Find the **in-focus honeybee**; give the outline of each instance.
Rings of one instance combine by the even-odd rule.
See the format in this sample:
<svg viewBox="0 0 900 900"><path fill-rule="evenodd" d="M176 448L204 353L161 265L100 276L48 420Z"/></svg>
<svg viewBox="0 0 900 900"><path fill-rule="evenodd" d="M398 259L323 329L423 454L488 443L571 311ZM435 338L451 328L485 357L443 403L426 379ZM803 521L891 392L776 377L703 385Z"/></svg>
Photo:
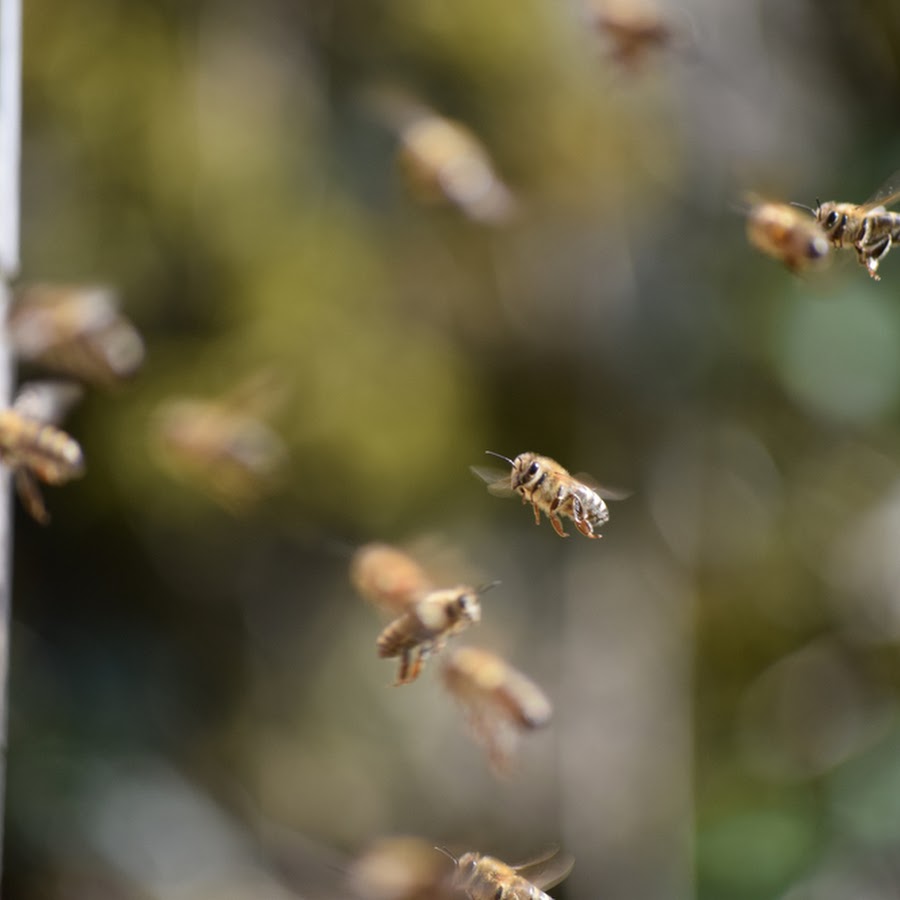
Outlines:
<svg viewBox="0 0 900 900"><path fill-rule="evenodd" d="M750 206L747 214L746 231L749 242L762 252L779 260L789 269L794 272L822 266L830 261L828 238L817 221L791 205L774 201L765 201L751 195L747 197Z"/></svg>
<svg viewBox="0 0 900 900"><path fill-rule="evenodd" d="M554 853L521 866L511 866L498 859L475 852L467 852L457 860L442 848L438 848L456 862L456 870L453 880L454 886L465 893L472 900L551 900L542 888L548 889L564 880L573 869L574 859L570 855Z"/></svg>
<svg viewBox="0 0 900 900"><path fill-rule="evenodd" d="M155 443L162 462L175 474L196 482L224 507L234 512L243 511L271 487L278 477L287 456L284 442L262 418L279 399L277 387L273 387L269 372L248 379L223 397L214 400L180 397L165 402L157 409L153 423Z"/></svg>
<svg viewBox="0 0 900 900"><path fill-rule="evenodd" d="M461 632L471 624L480 621L481 611L479 595L494 584L476 588L465 584L438 590L425 572L413 559L401 551L383 544L371 544L358 549L351 564L351 580L365 599L395 617L382 631L375 642L380 658L399 658L400 662L396 685L408 684L416 680L427 658L442 649L448 638Z"/></svg>
<svg viewBox="0 0 900 900"><path fill-rule="evenodd" d="M114 290L101 286L37 284L17 289L17 298L8 320L9 331L16 354L21 358L94 384L109 387L134 374L142 364L144 357L144 345L140 335L119 310Z"/></svg>
<svg viewBox="0 0 900 900"><path fill-rule="evenodd" d="M81 396L81 389L75 384L51 381L29 382L21 388L11 408L0 410L0 462L12 471L18 495L29 514L42 524L47 524L50 518L37 482L58 485L83 475L85 468L83 453L77 441L64 431L52 424L60 421L71 406Z"/></svg>
<svg viewBox="0 0 900 900"><path fill-rule="evenodd" d="M599 490L586 482L587 476L574 476L551 458L531 452L523 453L512 459L491 451L485 452L508 462L512 468L510 475L498 475L491 469L472 467L472 471L488 484L488 491L501 497L517 492L522 498L523 503L530 502L533 507L536 525L540 523L540 511L544 512L558 535L568 537L558 516L564 516L572 520L579 532L590 538L603 537L596 531L609 520L609 511ZM610 500L626 495L606 492Z"/></svg>
<svg viewBox="0 0 900 900"><path fill-rule="evenodd" d="M551 703L542 690L532 681L500 657L488 651L470 646L454 648L446 657L442 673L444 684L461 706L476 740L485 748L491 765L496 773L505 774L509 769L522 733L542 727L548 723L552 714Z"/></svg>
<svg viewBox="0 0 900 900"><path fill-rule="evenodd" d="M900 213L888 211L888 207L895 204L900 198L900 171L893 176L866 202L859 205L847 202L817 202L816 209L810 209L834 247L852 246L860 263L874 280L880 280L877 270L880 262L888 253L893 243L900 241Z"/></svg>
<svg viewBox="0 0 900 900"><path fill-rule="evenodd" d="M503 225L510 221L517 207L514 196L497 172L493 162L485 147L472 131L460 123L439 114L408 94L395 88L383 87L372 89L367 95L368 101L399 137L398 163L415 196L423 202L443 202L451 204L471 220L490 225Z"/></svg>

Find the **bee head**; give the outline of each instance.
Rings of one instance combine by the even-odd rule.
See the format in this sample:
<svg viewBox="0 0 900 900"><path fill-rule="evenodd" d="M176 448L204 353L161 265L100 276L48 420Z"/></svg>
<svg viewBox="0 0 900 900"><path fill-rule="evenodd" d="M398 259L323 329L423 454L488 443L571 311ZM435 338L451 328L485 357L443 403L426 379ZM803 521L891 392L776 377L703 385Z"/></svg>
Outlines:
<svg viewBox="0 0 900 900"><path fill-rule="evenodd" d="M479 854L475 852L467 852L460 857L457 863L458 877L461 884L465 884L471 880L475 874L478 866Z"/></svg>
<svg viewBox="0 0 900 900"><path fill-rule="evenodd" d="M518 455L513 463L512 486L515 491L528 487L534 487L544 474L544 468L541 463L541 458L531 452Z"/></svg>
<svg viewBox="0 0 900 900"><path fill-rule="evenodd" d="M456 595L453 606L458 621L465 620L472 622L479 622L481 617L481 611L480 602L477 593L469 589L461 589Z"/></svg>
<svg viewBox="0 0 900 900"><path fill-rule="evenodd" d="M828 236L833 239L841 232L846 225L847 219L846 213L840 210L837 203L830 201L821 204L817 202L817 207L814 212L817 220Z"/></svg>

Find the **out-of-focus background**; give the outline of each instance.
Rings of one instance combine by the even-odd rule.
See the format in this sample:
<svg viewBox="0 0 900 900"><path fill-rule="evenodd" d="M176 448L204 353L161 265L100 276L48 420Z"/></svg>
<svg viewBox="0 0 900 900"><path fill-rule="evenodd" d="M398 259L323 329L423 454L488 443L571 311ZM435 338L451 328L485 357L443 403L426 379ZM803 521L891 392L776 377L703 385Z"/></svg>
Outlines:
<svg viewBox="0 0 900 900"><path fill-rule="evenodd" d="M887 256L876 284L845 250L826 271L793 275L745 242L745 191L815 206L816 198L861 202L900 166L900 12L893 2L658 0L667 38L633 59L600 24L615 4L577 0L308 0L304 2L30 1L25 9L22 280L113 284L147 344L146 366L115 391L91 390L66 424L86 451L87 477L45 494L54 521L44 529L16 510L5 895L30 900L77 898L349 897L349 864L378 837L401 833L514 861L556 843L577 858L559 898L879 899L900 895L900 254ZM415 685L391 689L395 666L374 654L380 618L356 596L346 575L352 550L370 540L431 547L501 585L483 598L484 620L464 638L501 653L545 688L556 709L551 727L526 738L513 776L495 780L430 663ZM614 505L602 541L562 540L517 503L492 498L468 470L485 452L541 451L632 496ZM501 216L421 201L396 161L404 118L429 108L477 134L508 190ZM273 431L255 437L282 462L272 484L235 485L202 460L192 474L173 468L158 447L163 404L214 399L256 411Z"/></svg>

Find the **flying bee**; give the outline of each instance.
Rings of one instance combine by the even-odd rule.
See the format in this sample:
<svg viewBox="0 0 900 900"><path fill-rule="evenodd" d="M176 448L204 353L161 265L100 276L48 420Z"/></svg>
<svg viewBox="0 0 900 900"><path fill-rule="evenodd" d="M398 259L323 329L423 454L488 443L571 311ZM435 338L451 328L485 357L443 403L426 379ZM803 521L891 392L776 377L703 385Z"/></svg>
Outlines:
<svg viewBox="0 0 900 900"><path fill-rule="evenodd" d="M632 0L594 0L589 6L588 13L596 30L603 34L610 44L612 58L625 69L635 73L644 63L650 55L667 47L672 43L674 36L673 28L666 22L657 8L649 3Z"/></svg>
<svg viewBox="0 0 900 900"><path fill-rule="evenodd" d="M91 383L109 387L135 374L144 360L144 344L140 335L129 321L119 312L115 294L110 288L99 286L36 284L20 288L8 321L9 332L16 354L21 358Z"/></svg>
<svg viewBox="0 0 900 900"><path fill-rule="evenodd" d="M424 569L408 554L387 544L372 543L363 546L356 551L351 562L350 574L351 582L363 598L380 609L394 616L401 615L414 603L433 589L433 582Z"/></svg>
<svg viewBox="0 0 900 900"><path fill-rule="evenodd" d="M552 706L544 693L536 684L497 655L476 647L464 646L451 651L444 664L442 673L445 686L462 707L474 737L486 750L491 767L498 775L507 773L515 753L521 734L545 726L552 715Z"/></svg>
<svg viewBox="0 0 900 900"><path fill-rule="evenodd" d="M41 524L47 524L50 519L38 482L58 486L83 475L85 468L83 453L77 441L55 425L81 395L81 389L77 385L63 382L42 381L28 383L22 387L11 407L0 411L0 462L11 470L19 497L29 514Z"/></svg>
<svg viewBox="0 0 900 900"><path fill-rule="evenodd" d="M376 642L379 658L400 658L400 665L395 686L412 683L418 676L427 658L443 649L447 639L465 630L469 624L480 622L481 610L477 589L466 586L431 591L415 602L401 615L383 629Z"/></svg>
<svg viewBox="0 0 900 900"><path fill-rule="evenodd" d="M748 241L762 252L779 260L789 269L794 272L822 266L830 260L828 238L817 220L806 215L791 205L772 201L765 201L750 195L747 199L750 205L747 215L746 230Z"/></svg>
<svg viewBox="0 0 900 900"><path fill-rule="evenodd" d="M283 439L263 420L271 407L280 400L278 389L273 387L270 373L266 372L248 378L224 396L213 400L179 397L164 402L157 410L152 425L161 462L174 474L194 481L228 510L239 512L255 502L276 481L287 455Z"/></svg>
<svg viewBox="0 0 900 900"><path fill-rule="evenodd" d="M812 212L827 237L836 248L851 246L856 252L858 261L874 280L881 280L877 272L880 261L887 255L892 245L900 240L900 213L888 211L888 207L895 204L900 198L900 171L888 180L868 201L859 205L847 202L817 201L817 208L802 207Z"/></svg>
<svg viewBox="0 0 900 900"><path fill-rule="evenodd" d="M559 518L564 516L572 520L579 532L589 538L598 539L603 536L596 531L609 520L609 511L599 489L586 484L587 476L573 476L558 463L548 457L531 452L525 452L512 459L491 451L485 451L490 455L495 456L509 463L512 468L510 475L503 474L499 476L491 469L472 467L472 471L488 484L488 491L498 496L508 496L515 492L522 497L523 504L530 502L533 507L536 524L540 524L540 512L544 512L558 535L568 537ZM607 491L608 499L617 499L626 495Z"/></svg>
<svg viewBox="0 0 900 900"><path fill-rule="evenodd" d="M421 838L408 836L393 836L377 839L351 864L348 874L348 882L355 895L367 900L457 900L460 894L452 889L452 879L448 878L448 860L434 852L433 844Z"/></svg>
<svg viewBox="0 0 900 900"><path fill-rule="evenodd" d="M455 207L470 220L489 225L504 225L510 221L516 210L516 198L500 176L485 146L473 132L461 123L441 115L414 97L397 88L383 85L367 90L364 99L397 136L399 145L397 156L398 165L415 197L425 203L447 203Z"/></svg>
<svg viewBox="0 0 900 900"><path fill-rule="evenodd" d="M511 866L495 858L475 852L467 852L457 860L442 848L437 848L457 863L453 879L454 886L465 893L470 900L552 900L542 889L548 889L564 880L573 868L574 860L570 855L554 853L520 866Z"/></svg>
<svg viewBox="0 0 900 900"><path fill-rule="evenodd" d="M440 590L421 566L407 554L388 545L376 543L363 546L357 550L351 563L351 580L364 599L395 618L381 631L376 643L379 658L400 658L396 685L408 684L417 679L428 656L440 651L448 639L480 620L481 612L479 594L494 586L496 582L477 588L465 584Z"/></svg>

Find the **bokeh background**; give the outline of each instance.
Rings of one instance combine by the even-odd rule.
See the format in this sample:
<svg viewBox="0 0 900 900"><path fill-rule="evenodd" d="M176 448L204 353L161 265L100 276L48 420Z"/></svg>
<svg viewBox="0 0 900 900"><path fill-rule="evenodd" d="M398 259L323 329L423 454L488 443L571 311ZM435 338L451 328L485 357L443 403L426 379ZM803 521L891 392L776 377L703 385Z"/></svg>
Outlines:
<svg viewBox="0 0 900 900"><path fill-rule="evenodd" d="M47 495L54 522L43 529L16 511L5 893L20 898L348 897L347 864L379 835L406 834L515 861L555 842L577 857L559 898L879 899L900 894L900 258L888 257L875 284L846 252L826 272L795 276L745 243L745 191L812 204L816 198L863 201L900 165L900 9L894 2L659 0L674 38L636 66L623 66L581 0L350 0L175 2L168 0L29 0L25 9L22 280L112 283L147 341L148 361L137 379L115 392L92 391L67 424L87 453L88 477ZM426 540L502 585L484 598L484 620L466 639L501 652L545 687L556 708L552 726L526 741L517 771L504 783L493 778L431 666L414 686L391 690L394 665L374 656L379 618L354 595L346 574L352 548L374 539L409 545ZM220 397L260 371L273 387L271 423L288 448L283 478L254 505L224 509L201 479L175 479L154 453L154 410L171 397ZM518 202L516 219L498 228L416 200L396 168L397 135L366 99L386 84L463 123L480 137ZM492 498L467 469L489 448L508 455L535 449L633 494L613 507L603 541L561 540L519 505Z"/></svg>

